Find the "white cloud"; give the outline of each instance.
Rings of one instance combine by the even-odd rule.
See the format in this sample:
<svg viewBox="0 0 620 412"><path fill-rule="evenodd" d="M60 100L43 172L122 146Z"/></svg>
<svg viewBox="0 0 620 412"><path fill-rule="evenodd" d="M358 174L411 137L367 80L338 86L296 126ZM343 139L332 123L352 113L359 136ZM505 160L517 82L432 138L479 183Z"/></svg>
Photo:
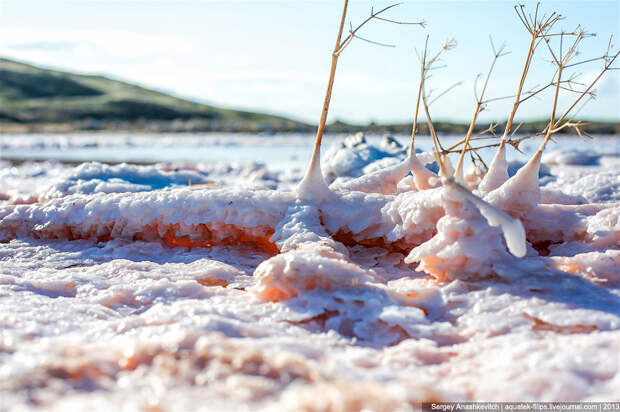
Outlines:
<svg viewBox="0 0 620 412"><path fill-rule="evenodd" d="M56 60L60 55L64 58L76 58L71 63L80 63L78 59L101 59L137 60L144 59L168 53L180 54L192 52L192 43L180 36L160 36L146 35L130 31L116 30L40 31L0 28L0 53L10 56L23 57L34 55L40 58L47 56L49 60Z"/></svg>

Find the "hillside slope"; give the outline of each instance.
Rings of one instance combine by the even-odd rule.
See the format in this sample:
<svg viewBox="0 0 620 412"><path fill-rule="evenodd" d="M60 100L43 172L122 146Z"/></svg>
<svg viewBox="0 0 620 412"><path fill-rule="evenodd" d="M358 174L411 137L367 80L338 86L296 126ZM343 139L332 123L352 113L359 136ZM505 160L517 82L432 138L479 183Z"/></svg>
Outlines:
<svg viewBox="0 0 620 412"><path fill-rule="evenodd" d="M102 76L83 75L41 68L0 57L0 130L20 125L33 129L65 125L71 129L116 128L144 128L146 123L162 127L167 124L167 129L181 129L247 131L262 130L296 130L305 131L311 129L308 125L281 117L264 114L226 109L200 104Z"/></svg>
<svg viewBox="0 0 620 412"><path fill-rule="evenodd" d="M201 104L102 76L77 74L42 68L0 57L0 132L67 132L85 130L102 130L162 132L202 132L209 131L232 132L315 132L316 126L272 115L227 109ZM410 122L399 124L351 124L336 120L328 124L327 131L331 133L352 133L360 131L373 133L408 134L411 130ZM584 129L587 133L620 135L620 122L590 122ZM435 121L435 128L442 133L464 135L467 131L469 124ZM545 128L547 120L525 122L518 131L523 134L537 133ZM420 134L428 134L428 127L422 120L419 125ZM476 132L487 129L488 124L480 123L475 127ZM503 130L503 124L499 123L497 130ZM572 133L570 128L563 132Z"/></svg>

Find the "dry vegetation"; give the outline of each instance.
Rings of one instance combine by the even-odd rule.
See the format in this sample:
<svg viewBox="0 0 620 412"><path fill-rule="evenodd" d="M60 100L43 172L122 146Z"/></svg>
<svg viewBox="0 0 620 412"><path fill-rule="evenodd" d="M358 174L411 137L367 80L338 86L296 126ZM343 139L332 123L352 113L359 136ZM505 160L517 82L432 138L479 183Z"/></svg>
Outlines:
<svg viewBox="0 0 620 412"><path fill-rule="evenodd" d="M581 136L585 134L582 129L584 122L571 120L587 102L594 97L594 87L607 71L618 69L612 66L620 52L614 51L611 36L606 51L600 56L575 62L581 42L592 35L578 26L571 32L553 31L555 25L563 17L554 11L548 15L542 13L538 4L533 13L529 13L523 5L514 6L516 14L530 38L521 76L514 96L486 98L488 84L497 60L506 54L504 45L497 50L491 38L492 60L480 92L475 86L476 103L472 120L465 136L458 144L446 148L442 145L430 113L429 105L448 92L452 86L431 101L426 86L429 79L429 72L436 69L443 53L457 46L454 40L448 40L436 54L432 55L429 51L427 38L423 52L418 55L420 62L420 78L412 129L410 149L413 153L415 136L418 130L418 115L421 102L427 119L428 131L432 137L437 155L444 160L439 163L453 174L457 181L463 182L463 165L465 154L469 153L472 162L490 175L501 173L497 165L505 163L506 143L518 150L521 142L532 137L544 136L542 144L530 163L539 162L543 150L554 134L569 128ZM302 192L309 190L309 179L319 182L323 192L327 189L320 171L320 147L325 130L338 59L347 46L356 38L381 46L387 45L360 37L357 33L365 25L374 19L396 24L418 25L424 27L424 22L403 22L384 18L383 13L397 6L393 4L378 11L371 10L370 16L355 28L351 26L348 36L342 40L348 4L345 0L331 63L328 84L316 136L312 160L306 176L301 184ZM522 104L547 90L553 90L553 101L550 118L544 129L526 136L514 137L520 126L513 127L515 115ZM491 102L508 98L515 98L501 138L495 135L496 126L492 124L474 136L478 115ZM543 86L528 90L524 89L534 56L545 48L553 68L549 82ZM595 79L586 84L579 82L574 69L581 65L601 61L603 66ZM478 153L479 148L499 147L491 165L487 166ZM561 114L557 113L561 93L568 95L561 98L571 99L567 109ZM456 171L452 168L446 156L451 153L459 153ZM488 143L489 139L500 141Z"/></svg>

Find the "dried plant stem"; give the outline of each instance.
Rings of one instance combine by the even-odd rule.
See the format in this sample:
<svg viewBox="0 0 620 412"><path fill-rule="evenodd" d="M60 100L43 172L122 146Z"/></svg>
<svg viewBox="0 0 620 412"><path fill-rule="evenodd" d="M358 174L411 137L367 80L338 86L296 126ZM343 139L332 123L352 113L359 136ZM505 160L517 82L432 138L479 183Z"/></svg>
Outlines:
<svg viewBox="0 0 620 412"><path fill-rule="evenodd" d="M559 65L553 77L557 77L556 81L552 81L546 86L535 92L537 93L552 86L555 88L554 99L551 118L546 128L541 132L521 137L517 139L504 139L499 143L475 147L476 148L466 148L466 151L470 151L501 146L505 143L512 144L518 151L518 144L523 141L535 137L544 136L543 142L539 151L542 151L547 143L552 137L556 133L568 127L573 127L577 133L581 135L582 131L578 128L585 124L579 121L566 120L571 113L586 96L593 97L592 90L608 70L616 70L611 66L620 55L620 49L614 54L610 54L608 49L607 54L601 57L587 60L578 63L566 64L575 51L572 46L568 53L561 60L554 55L554 62L558 61ZM599 60L605 60L604 66L594 79L583 91L571 89L568 91L579 93L577 97L557 120L555 120L559 98L559 90L567 90L560 85L568 82L570 84L571 80L562 80L563 73L566 69L580 64L592 62ZM464 139L447 149L447 153L456 153L455 148L464 143ZM482 140L485 138L471 138L470 142L474 140ZM530 98L532 94L520 101L522 102ZM518 125L512 134L516 132Z"/></svg>
<svg viewBox="0 0 620 412"><path fill-rule="evenodd" d="M602 71L586 90L583 91L575 101L558 121L555 120L559 94L563 72L566 68L571 58L575 56L577 48L584 36L584 32L580 31L577 35L572 45L563 56L562 52L563 36L560 37L560 46L559 55L555 54L547 38L545 40L554 61L557 66L557 80L555 90L551 116L546 132L545 137L538 151L542 152L553 134L557 131L557 127L560 123L583 97L588 93L594 85L610 67L606 62Z"/></svg>
<svg viewBox="0 0 620 412"><path fill-rule="evenodd" d="M421 67L420 79L417 97L414 117L413 122L411 138L410 149L410 156L414 156L414 146L415 138L417 131L417 124L420 104L421 98L423 92L425 77L425 68L423 63ZM427 41L428 43L428 36Z"/></svg>
<svg viewBox="0 0 620 412"><path fill-rule="evenodd" d="M484 136L485 134L490 133L494 133L496 125L492 123L488 128L476 134L476 137L471 137L469 141L470 143L469 147L466 151L476 150L478 148L472 148L471 143L472 141L485 140L493 140L497 138L497 136ZM455 153L460 153L460 150L453 150L465 143L465 137L446 149L445 148L442 154ZM498 144L494 145L497 146Z"/></svg>
<svg viewBox="0 0 620 412"><path fill-rule="evenodd" d="M530 43L524 66L512 109L509 115L503 135L500 144L500 150L504 146L506 138L510 133L515 116L520 104L522 103L521 96L526 79L529 72L532 60L537 46L540 41L541 36L546 35L553 25L560 19L560 15L553 13L545 20L544 18L537 22L539 4L537 4L534 17L528 21L523 6L515 6L515 11L531 36Z"/></svg>
<svg viewBox="0 0 620 412"><path fill-rule="evenodd" d="M435 148L435 152L439 154L439 146L437 135L430 114L426 97L425 88L425 82L428 70L432 67L432 64L439 58L439 53L433 58L430 61L427 66L428 42L429 37L427 35L426 39L424 51L421 61L421 76L419 88L418 105L416 108L416 114L418 111L419 103L421 98L427 120L429 131L432 137ZM417 124L417 116L413 123Z"/></svg>
<svg viewBox="0 0 620 412"><path fill-rule="evenodd" d="M602 70L597 76L590 84L579 96L568 108L564 113L554 124L552 128L552 132L557 131L558 126L569 114L585 96L590 94L590 92L594 86L602 77L608 70L612 70L611 66L620 54L620 50L613 55L606 58L606 62Z"/></svg>
<svg viewBox="0 0 620 412"><path fill-rule="evenodd" d="M535 35L532 35L530 46L526 59L522 74L513 105L512 109L509 115L504 132L502 136L502 146L504 143L505 139L509 134L518 108L521 102L521 95L523 88L535 50L536 39Z"/></svg>
<svg viewBox="0 0 620 412"><path fill-rule="evenodd" d="M434 64L438 62L442 53L455 47L456 43L453 39L449 39L436 54L432 58L428 59L428 42L429 38L427 35L423 55L419 56L421 67L421 75L416 110L416 115L414 119L414 124L412 133L411 154L413 155L413 142L415 135L417 124L417 117L420 100L421 100L425 113L429 130L433 140L435 151L435 155L440 168L440 174L443 176L448 176L445 165L441 159L441 154L445 152L437 135L435 127L430 115L429 106L427 99L425 88L425 83L428 77L428 73L432 68Z"/></svg>
<svg viewBox="0 0 620 412"><path fill-rule="evenodd" d="M320 148L325 127L331 99L333 86L335 78L336 70L341 47L341 41L348 5L348 0L344 0L344 4L336 42L332 55L329 78L326 92L324 100L320 119L317 131L313 153L308 174L309 175L320 168Z"/></svg>
<svg viewBox="0 0 620 412"><path fill-rule="evenodd" d="M440 169L440 176L447 176L448 174L442 160L441 161L440 155L443 150L440 143L432 120L430 114L425 94L423 89L422 94L422 98L423 106L427 120L428 127L433 140L434 145L435 149L435 153Z"/></svg>
<svg viewBox="0 0 620 412"><path fill-rule="evenodd" d="M466 150L467 150L475 125L479 114L483 106L484 100L484 95L491 75L498 58L502 55L503 47L496 51L489 69L480 95L476 103L474 114L467 133L455 172L454 176L456 180L462 183L463 181L463 162Z"/></svg>
<svg viewBox="0 0 620 412"><path fill-rule="evenodd" d="M317 130L313 152L309 168L298 188L298 192L305 196L312 195L306 192L314 185L310 184L313 182L320 186L319 190L324 194L328 192L328 189L321 172L320 167L320 149L328 115L337 65L339 56L355 37L360 38L356 34L363 26L373 19L380 19L391 23L419 25L424 27L424 22L401 22L380 18L378 16L390 9L400 4L400 3L393 4L386 7L377 12L371 9L370 16L366 19L354 29L351 27L349 34L344 40L342 38L348 5L348 0L344 0L342 14L335 46L332 55L329 78L320 119ZM361 40L369 41L366 38ZM371 43L382 44L370 41Z"/></svg>
<svg viewBox="0 0 620 412"><path fill-rule="evenodd" d="M553 103L551 117L547 129L545 137L539 149L542 152L553 133L552 131L555 124L555 118L557 107L560 88L560 82L564 67L561 65L558 69L557 75L558 79L555 90Z"/></svg>
<svg viewBox="0 0 620 412"><path fill-rule="evenodd" d="M536 7L534 16L527 15L525 11L525 6L521 5L515 6L515 10L518 17L527 31L530 35L530 43L526 57L514 102L499 144L499 147L485 176L479 185L479 189L483 191L491 191L508 179L508 173L506 167L506 160L505 145L510 134L514 119L517 111L520 105L523 101L521 97L527 76L537 47L542 40L548 33L552 27L562 16L552 12L548 18L543 17L538 18L539 4Z"/></svg>
<svg viewBox="0 0 620 412"><path fill-rule="evenodd" d="M425 21L417 22L402 22L383 18L379 16L388 10L403 3L394 3L376 12L371 7L371 11L369 17L367 18L354 29L352 27L349 31L349 35L342 42L335 52L336 54L340 54L350 43L354 38L358 38L365 41L375 44L383 46L394 47L393 45L388 45L372 41L359 37L356 33L365 25L370 21L374 19L383 21L395 24L408 25L420 25L421 27L425 27Z"/></svg>

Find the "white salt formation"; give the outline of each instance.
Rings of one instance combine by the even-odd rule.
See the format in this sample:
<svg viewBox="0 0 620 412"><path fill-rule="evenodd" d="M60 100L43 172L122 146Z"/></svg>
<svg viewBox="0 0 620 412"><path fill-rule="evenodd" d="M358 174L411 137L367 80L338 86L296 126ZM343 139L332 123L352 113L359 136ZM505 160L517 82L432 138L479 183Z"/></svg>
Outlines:
<svg viewBox="0 0 620 412"><path fill-rule="evenodd" d="M489 192L498 188L508 180L508 166L506 160L506 150L504 141L502 141L489 167L489 169L485 175L477 188L480 192L485 193Z"/></svg>
<svg viewBox="0 0 620 412"><path fill-rule="evenodd" d="M497 263L503 265L513 260L506 252L501 239L501 232L490 227L500 227L509 250L516 257L524 257L526 253L525 244L525 232L520 221L513 219L476 196L450 178L443 178L443 202L445 214L437 223L437 234L430 240L413 249L404 261L408 263L421 262L419 269L431 274L440 281L475 275L483 277L497 272L492 266Z"/></svg>
<svg viewBox="0 0 620 412"><path fill-rule="evenodd" d="M296 191L291 176L255 167L188 168L169 165L144 166L87 164L75 168L54 164L25 164L1 173L0 221L0 396L9 410L43 409L48 410L199 410L207 404L210 410L412 410L422 400L580 401L618 400L620 377L620 200L619 168L609 168L609 155L550 156L550 173L540 188L538 156L509 178L505 154L500 153L474 193L449 178L441 178L423 165L434 160L427 154L408 154L391 139L376 147L359 136L327 152L322 171L318 167Z"/></svg>

